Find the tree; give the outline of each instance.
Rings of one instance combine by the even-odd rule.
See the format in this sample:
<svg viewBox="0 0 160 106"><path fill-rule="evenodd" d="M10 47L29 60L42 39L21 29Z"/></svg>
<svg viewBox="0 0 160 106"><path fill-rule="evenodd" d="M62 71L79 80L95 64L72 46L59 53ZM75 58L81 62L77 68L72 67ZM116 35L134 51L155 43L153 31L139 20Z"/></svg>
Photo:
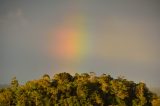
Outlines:
<svg viewBox="0 0 160 106"><path fill-rule="evenodd" d="M48 74L44 74L43 77L44 80L49 81L50 81L50 76Z"/></svg>
<svg viewBox="0 0 160 106"><path fill-rule="evenodd" d="M145 83L140 82L139 84L132 82L134 81L129 81L123 77L118 77L117 79L113 78L109 75L103 74L99 76L97 76L93 73L87 74L89 73L76 74L73 76L68 73L64 72L65 73L61 73L54 75L53 79L50 79L50 76L46 74L43 75L41 79L34 80L26 82L24 85L20 85L19 86L18 81L15 76L11 81L11 86L7 88L0 89L0 106L159 106L160 102L160 98L155 94L154 94L146 87Z"/></svg>
<svg viewBox="0 0 160 106"><path fill-rule="evenodd" d="M57 74L54 75L53 79L58 81L59 84L66 83L70 82L72 80L72 76L68 73L64 72L63 73Z"/></svg>
<svg viewBox="0 0 160 106"><path fill-rule="evenodd" d="M13 88L17 88L19 85L18 80L15 78L17 77L13 77L11 81L11 87Z"/></svg>
<svg viewBox="0 0 160 106"><path fill-rule="evenodd" d="M9 88L7 89L3 89L5 90L1 91L0 96L0 105L3 106L9 106L13 104L13 100L14 96L13 98L13 93L11 89Z"/></svg>

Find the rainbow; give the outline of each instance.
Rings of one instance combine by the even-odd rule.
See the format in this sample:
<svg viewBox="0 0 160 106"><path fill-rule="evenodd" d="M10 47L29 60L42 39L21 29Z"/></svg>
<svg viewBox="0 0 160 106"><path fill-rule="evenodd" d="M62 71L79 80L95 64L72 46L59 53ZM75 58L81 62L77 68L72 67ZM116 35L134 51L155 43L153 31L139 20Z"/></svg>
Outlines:
<svg viewBox="0 0 160 106"><path fill-rule="evenodd" d="M71 60L82 59L88 52L88 44L87 42L88 38L88 34L86 30L86 27L85 22L83 17L78 17L74 15L75 16L70 17L57 28L54 31L54 40L52 46L52 51L53 55L54 55L58 58L65 60Z"/></svg>

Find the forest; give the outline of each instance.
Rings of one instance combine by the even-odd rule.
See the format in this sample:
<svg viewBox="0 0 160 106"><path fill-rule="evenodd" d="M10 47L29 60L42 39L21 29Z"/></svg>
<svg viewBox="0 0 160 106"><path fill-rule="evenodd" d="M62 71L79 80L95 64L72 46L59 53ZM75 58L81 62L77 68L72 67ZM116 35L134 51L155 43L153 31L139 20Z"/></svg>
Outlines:
<svg viewBox="0 0 160 106"><path fill-rule="evenodd" d="M146 84L142 82L136 83L134 81L130 81L121 76L116 78L111 77L110 75L104 74L98 76L93 72L87 73L83 73L79 74L77 73L74 75L64 72L63 73L59 73L52 76L51 78L48 74L44 74L40 79L34 80L29 81L22 85L20 84L16 78L16 77L12 78L11 82L9 87L3 88L0 89L0 106L160 106L160 99L156 94L152 92L147 88Z"/></svg>

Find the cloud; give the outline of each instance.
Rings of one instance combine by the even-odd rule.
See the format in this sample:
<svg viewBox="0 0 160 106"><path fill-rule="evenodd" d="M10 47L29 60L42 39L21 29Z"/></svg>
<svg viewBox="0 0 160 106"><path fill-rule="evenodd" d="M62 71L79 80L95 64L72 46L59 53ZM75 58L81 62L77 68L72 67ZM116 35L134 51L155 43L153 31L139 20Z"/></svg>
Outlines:
<svg viewBox="0 0 160 106"><path fill-rule="evenodd" d="M96 48L96 51L93 51L94 55L97 57L106 58L116 60L123 60L134 61L140 63L152 63L157 61L158 60L157 58L158 56L157 49L160 47L155 43L158 38L155 33L159 31L153 28L156 27L156 23L152 22L147 22L147 20L138 20L138 19L135 21L132 19L129 20L129 23L127 23L126 19L112 19L108 21L107 21L105 25L102 27L103 26L98 26L104 28L98 31L98 29L96 33L98 35L99 35L94 42L94 48Z"/></svg>
<svg viewBox="0 0 160 106"><path fill-rule="evenodd" d="M25 14L22 9L18 8L19 9L11 10L6 14L0 17L0 21L1 27L4 26L8 25L6 26L10 25L9 26L14 24L15 27L19 26L20 27L28 26L29 22L25 15Z"/></svg>

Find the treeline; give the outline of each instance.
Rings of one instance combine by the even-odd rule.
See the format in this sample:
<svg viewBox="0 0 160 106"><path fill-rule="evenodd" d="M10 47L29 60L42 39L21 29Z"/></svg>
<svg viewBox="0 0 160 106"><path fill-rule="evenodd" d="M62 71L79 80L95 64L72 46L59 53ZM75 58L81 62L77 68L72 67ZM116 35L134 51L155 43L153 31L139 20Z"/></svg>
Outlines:
<svg viewBox="0 0 160 106"><path fill-rule="evenodd" d="M96 76L94 72L78 74L77 73L73 76L68 73L64 72L64 73L55 74L51 79L49 75L45 74L41 79L29 81L25 84L23 85L19 85L18 80L14 77L11 82L10 87L0 89L0 106L160 106L160 99L146 87L145 83L139 82L141 83L136 83L132 81L129 81L122 77L119 77L115 79L113 78L109 75L103 74L100 76Z"/></svg>

